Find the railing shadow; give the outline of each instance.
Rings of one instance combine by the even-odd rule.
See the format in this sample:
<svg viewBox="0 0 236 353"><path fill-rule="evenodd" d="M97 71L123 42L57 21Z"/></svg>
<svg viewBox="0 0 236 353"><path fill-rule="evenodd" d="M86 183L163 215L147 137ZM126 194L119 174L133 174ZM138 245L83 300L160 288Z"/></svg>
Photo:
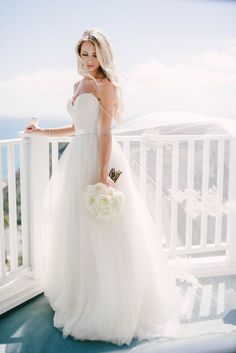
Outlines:
<svg viewBox="0 0 236 353"><path fill-rule="evenodd" d="M40 295L3 315L0 321L0 345L5 345L4 353L11 353L15 352L22 353L30 352L34 353L45 352L43 353L70 352L90 353L95 352L109 352L113 351L120 352L134 347L139 343L135 338L127 348L127 345L119 346L112 343L100 341L93 341L87 340L83 341L74 339L70 336L64 339L61 332L53 326L53 315L54 313L43 294Z"/></svg>
<svg viewBox="0 0 236 353"><path fill-rule="evenodd" d="M11 353L16 352L20 353L31 352L37 353L42 352L48 352L52 353L61 352L90 352L109 352L114 351L118 352L131 350L131 352L143 344L134 338L129 346L125 345L121 346L108 342L87 340L83 341L74 339L70 336L64 339L60 330L56 329L53 325L53 311L44 295L40 294L35 298L2 315L0 322L0 345L5 345L5 353ZM229 293L236 295L236 276L224 276L215 278L202 278L200 281L204 289L197 292L193 302L192 311L187 319L182 320L182 324L189 325L206 322L206 327L209 327L209 321L220 320L223 322L236 325L236 301L235 308L231 310L233 305L232 296L226 299ZM204 303L206 296L206 289L208 294L211 293L211 302ZM231 308L229 308L229 313L225 316L226 309L228 299L231 304ZM185 293L186 299L188 294L188 286L182 289ZM173 340L168 341L173 343Z"/></svg>

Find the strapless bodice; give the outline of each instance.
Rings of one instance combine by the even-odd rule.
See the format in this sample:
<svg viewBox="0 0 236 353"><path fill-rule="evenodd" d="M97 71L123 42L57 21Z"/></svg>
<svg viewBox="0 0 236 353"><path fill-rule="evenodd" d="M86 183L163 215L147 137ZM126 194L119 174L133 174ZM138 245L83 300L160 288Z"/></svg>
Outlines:
<svg viewBox="0 0 236 353"><path fill-rule="evenodd" d="M81 129L85 129L91 131L99 128L99 118L100 106L98 98L91 93L83 93L78 95L75 100L73 105L71 99L69 99L66 106L69 113L72 118L75 127L76 133Z"/></svg>

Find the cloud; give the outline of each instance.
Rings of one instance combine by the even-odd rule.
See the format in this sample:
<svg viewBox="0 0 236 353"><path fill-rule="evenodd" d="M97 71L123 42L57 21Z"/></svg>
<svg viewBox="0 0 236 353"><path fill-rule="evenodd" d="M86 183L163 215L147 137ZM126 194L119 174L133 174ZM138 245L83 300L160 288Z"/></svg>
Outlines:
<svg viewBox="0 0 236 353"><path fill-rule="evenodd" d="M71 71L49 70L43 70L28 74L19 74L14 77L4 81L0 81L0 115L2 116L6 115L16 117L39 116L37 117L48 118L52 117L63 118L68 114L66 110L66 99L72 97L73 93L73 83L78 80L78 75Z"/></svg>
<svg viewBox="0 0 236 353"><path fill-rule="evenodd" d="M125 106L125 116L130 117L162 111L178 110L229 118L236 118L236 105L235 101L236 87L236 38L224 39L222 51L211 50L195 53L182 53L181 58L172 63L163 62L154 58L148 62L136 65L127 75L123 74L118 76L128 79L123 81L123 94ZM73 83L78 80L78 74L69 70L42 70L29 74L20 74L4 81L0 81L0 116L4 115L16 117L26 117L37 116L41 118L62 118L69 117L66 107L66 102L73 94Z"/></svg>
<svg viewBox="0 0 236 353"><path fill-rule="evenodd" d="M181 110L210 115L231 118L236 118L236 105L235 101L236 91L236 50L235 41L228 41L228 47L222 51L207 51L196 53L182 55L182 61L178 60L173 64L168 64L154 59L147 63L136 66L129 74L126 81L123 85L125 96L126 115L140 115L165 110Z"/></svg>

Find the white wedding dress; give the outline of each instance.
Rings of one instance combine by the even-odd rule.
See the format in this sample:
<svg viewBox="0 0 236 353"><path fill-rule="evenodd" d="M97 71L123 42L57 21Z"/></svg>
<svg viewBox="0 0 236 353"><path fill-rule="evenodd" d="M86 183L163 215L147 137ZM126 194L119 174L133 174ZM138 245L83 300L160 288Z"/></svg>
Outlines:
<svg viewBox="0 0 236 353"><path fill-rule="evenodd" d="M123 171L114 186L123 192L125 197L125 206L115 219L104 221L95 220L86 210L82 192L87 185L98 183L99 157L99 126L100 106L98 98L90 93L82 93L76 99L73 106L71 99L67 102L67 109L75 125L76 133L60 157L58 168L51 177L43 197L43 205L41 229L41 276L44 293L55 313L53 321L54 326L62 331L64 339L68 336L81 340L102 340L120 345L125 344L129 345L133 338L140 340L178 337L180 325L179 307L175 277L168 264L167 257L162 247L161 237L142 196L134 182L131 170L126 157L117 141L113 138L109 169L113 167Z"/></svg>

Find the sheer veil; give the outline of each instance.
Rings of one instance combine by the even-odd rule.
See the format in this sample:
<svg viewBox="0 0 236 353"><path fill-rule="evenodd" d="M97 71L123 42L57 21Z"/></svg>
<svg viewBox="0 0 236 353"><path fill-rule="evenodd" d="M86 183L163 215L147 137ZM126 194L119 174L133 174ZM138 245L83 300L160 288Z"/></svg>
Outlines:
<svg viewBox="0 0 236 353"><path fill-rule="evenodd" d="M229 333L235 330L236 321L236 252L236 234L234 233L236 213L236 120L209 116L182 111L165 111L146 115L127 120L119 127L113 128L113 136L121 145L128 158L134 181L141 192L148 208L156 223L165 250L168 254L171 267L176 278L181 324L181 328L179 338L194 337L206 334L222 334ZM134 347L131 351L146 352L160 342L155 340Z"/></svg>

